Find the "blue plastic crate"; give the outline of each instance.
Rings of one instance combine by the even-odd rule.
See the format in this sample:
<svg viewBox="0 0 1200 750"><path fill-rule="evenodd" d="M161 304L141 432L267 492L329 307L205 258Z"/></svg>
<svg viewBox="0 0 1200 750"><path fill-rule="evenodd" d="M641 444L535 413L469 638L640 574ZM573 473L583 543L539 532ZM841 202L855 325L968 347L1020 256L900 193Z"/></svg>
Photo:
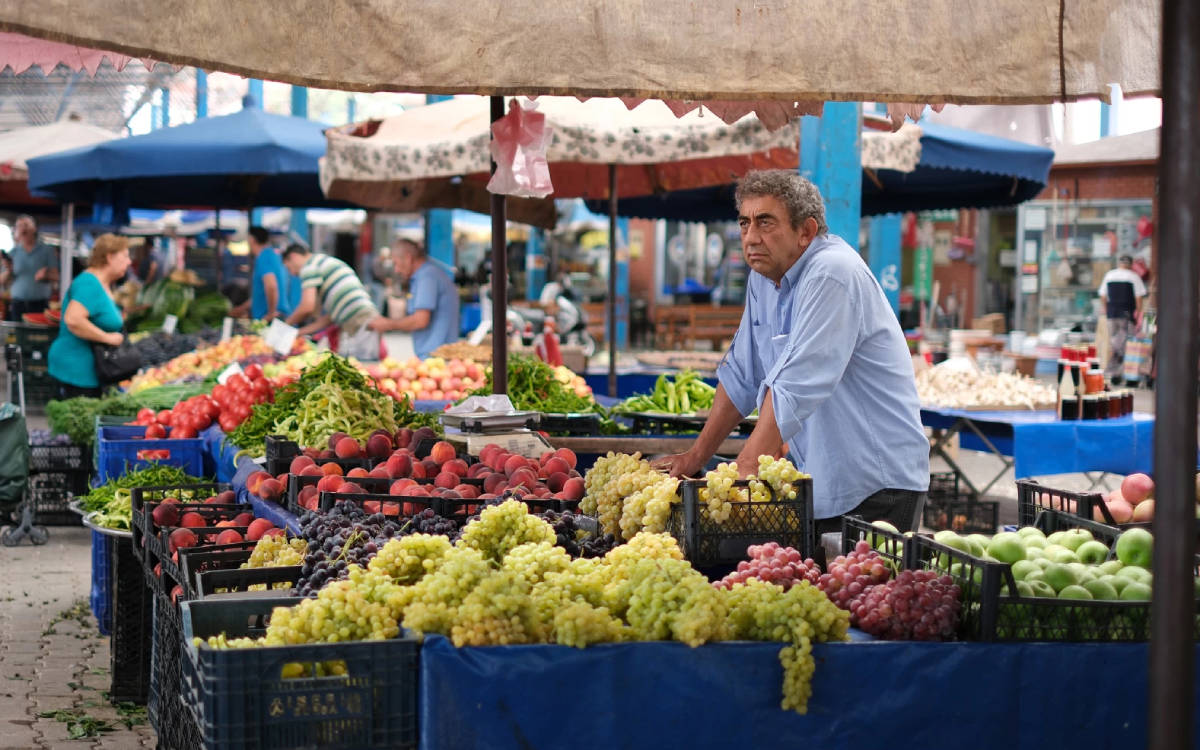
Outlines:
<svg viewBox="0 0 1200 750"><path fill-rule="evenodd" d="M113 537L92 530L92 562L91 585L89 601L91 610L97 621L100 633L107 636L111 633L113 596L111 574L112 569Z"/></svg>
<svg viewBox="0 0 1200 750"><path fill-rule="evenodd" d="M182 702L192 711L207 750L272 750L286 748L386 748L398 750L417 747L417 708L419 641L410 635L387 640L277 646L243 649L217 649L193 645L192 636L204 638L224 632L229 638L261 635L274 606L292 606L301 600L294 598L253 598L182 602ZM312 676L318 664L341 661L346 673L340 676ZM309 676L283 677L286 664L303 665Z"/></svg>
<svg viewBox="0 0 1200 750"><path fill-rule="evenodd" d="M129 471L145 468L157 464L176 466L184 469L188 474L198 477L205 475L205 449L203 440L198 438L172 439L143 439L146 427L134 425L120 425L108 426L100 425L98 429L96 474L100 484L123 475ZM170 453L166 458L158 459L139 458L142 451L165 450Z"/></svg>

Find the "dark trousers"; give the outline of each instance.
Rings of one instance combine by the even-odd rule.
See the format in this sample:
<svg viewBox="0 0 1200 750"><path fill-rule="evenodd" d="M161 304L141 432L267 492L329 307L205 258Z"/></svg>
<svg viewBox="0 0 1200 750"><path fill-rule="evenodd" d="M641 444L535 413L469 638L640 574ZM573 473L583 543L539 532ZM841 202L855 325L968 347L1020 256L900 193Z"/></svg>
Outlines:
<svg viewBox="0 0 1200 750"><path fill-rule="evenodd" d="M47 299L37 299L31 300L11 299L9 306L7 319L12 322L22 322L22 315L26 313L39 313L43 312L47 309L49 302Z"/></svg>
<svg viewBox="0 0 1200 750"><path fill-rule="evenodd" d="M892 524L901 532L919 529L920 522L927 493L906 490L884 489L873 494L845 515L850 516L859 516L867 522L878 521L886 521ZM837 516L819 520L815 522L817 539L824 533L841 532L842 524L842 516Z"/></svg>
<svg viewBox="0 0 1200 750"><path fill-rule="evenodd" d="M54 379L54 384L56 388L56 400L63 400L83 396L98 398L102 395L100 387L90 388L81 387L70 384Z"/></svg>

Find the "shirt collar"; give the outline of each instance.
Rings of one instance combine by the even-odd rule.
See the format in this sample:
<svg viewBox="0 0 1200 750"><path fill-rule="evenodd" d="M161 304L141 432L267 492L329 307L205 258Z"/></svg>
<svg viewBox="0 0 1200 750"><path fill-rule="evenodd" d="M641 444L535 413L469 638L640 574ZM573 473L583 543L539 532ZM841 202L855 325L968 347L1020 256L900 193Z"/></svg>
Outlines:
<svg viewBox="0 0 1200 750"><path fill-rule="evenodd" d="M827 235L822 235L813 239L809 246L797 261L786 272L778 287L780 294L785 294L791 290L799 280L804 268L811 257L821 250L826 243Z"/></svg>

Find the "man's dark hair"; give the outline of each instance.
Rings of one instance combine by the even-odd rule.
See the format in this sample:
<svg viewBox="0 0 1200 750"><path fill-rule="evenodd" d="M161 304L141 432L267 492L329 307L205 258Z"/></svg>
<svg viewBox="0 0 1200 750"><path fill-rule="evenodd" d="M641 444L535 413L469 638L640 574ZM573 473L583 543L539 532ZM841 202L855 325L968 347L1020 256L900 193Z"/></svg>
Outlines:
<svg viewBox="0 0 1200 750"><path fill-rule="evenodd" d="M270 236L267 230L260 226L251 226L248 231L248 235L254 239L258 244L264 246L268 244Z"/></svg>
<svg viewBox="0 0 1200 750"><path fill-rule="evenodd" d="M1120 263L1126 263L1132 265L1133 260L1132 256L1127 254L1123 254L1119 256L1118 261Z"/></svg>
<svg viewBox="0 0 1200 750"><path fill-rule="evenodd" d="M297 243L295 243L288 246L284 251L281 257L285 260L293 255L298 254L305 256L307 256L311 254L309 249L302 245Z"/></svg>
<svg viewBox="0 0 1200 750"><path fill-rule="evenodd" d="M397 246L402 245L406 245L410 248L414 257L418 259L425 259L427 256L427 250L423 243L409 238L398 238L396 241Z"/></svg>

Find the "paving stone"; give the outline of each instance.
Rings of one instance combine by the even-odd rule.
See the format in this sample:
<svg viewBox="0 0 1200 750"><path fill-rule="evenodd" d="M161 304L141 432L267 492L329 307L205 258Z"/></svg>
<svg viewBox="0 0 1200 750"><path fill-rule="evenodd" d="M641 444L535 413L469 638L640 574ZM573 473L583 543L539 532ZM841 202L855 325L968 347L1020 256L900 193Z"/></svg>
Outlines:
<svg viewBox="0 0 1200 750"><path fill-rule="evenodd" d="M40 747L37 741L37 734L31 726L16 724L4 721L0 726L0 750L29 750Z"/></svg>

